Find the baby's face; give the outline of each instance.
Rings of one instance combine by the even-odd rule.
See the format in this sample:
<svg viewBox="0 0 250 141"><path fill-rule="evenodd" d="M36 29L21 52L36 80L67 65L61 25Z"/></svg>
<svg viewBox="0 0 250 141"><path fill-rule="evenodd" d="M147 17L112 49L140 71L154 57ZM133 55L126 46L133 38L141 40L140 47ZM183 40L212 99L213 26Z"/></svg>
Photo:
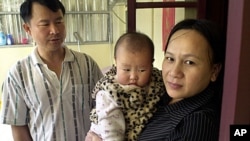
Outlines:
<svg viewBox="0 0 250 141"><path fill-rule="evenodd" d="M122 47L121 46L117 52L115 62L116 62L117 72L117 82L123 85L135 85L141 87L143 87L147 85L150 81L152 69L152 58L149 50L145 50L138 52L133 52L129 51Z"/></svg>

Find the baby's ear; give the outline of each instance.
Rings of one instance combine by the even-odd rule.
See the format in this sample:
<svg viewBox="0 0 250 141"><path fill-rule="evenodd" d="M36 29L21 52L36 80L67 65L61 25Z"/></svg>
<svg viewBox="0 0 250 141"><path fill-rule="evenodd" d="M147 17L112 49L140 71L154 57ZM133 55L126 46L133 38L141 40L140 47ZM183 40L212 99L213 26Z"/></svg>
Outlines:
<svg viewBox="0 0 250 141"><path fill-rule="evenodd" d="M221 66L222 68L221 64L214 64L212 70L211 81L214 82L216 81L220 71L221 71Z"/></svg>

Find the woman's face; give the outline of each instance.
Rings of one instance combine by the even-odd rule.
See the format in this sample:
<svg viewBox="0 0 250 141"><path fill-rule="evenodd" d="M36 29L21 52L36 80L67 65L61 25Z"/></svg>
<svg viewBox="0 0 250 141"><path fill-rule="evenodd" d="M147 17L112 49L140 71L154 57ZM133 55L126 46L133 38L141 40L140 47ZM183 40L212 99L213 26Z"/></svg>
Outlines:
<svg viewBox="0 0 250 141"><path fill-rule="evenodd" d="M216 65L212 65L211 59L211 52L209 44L206 40L201 34L194 30L179 30L173 34L170 40L166 51L165 56L162 67L162 73L167 92L168 92L169 96L173 98L173 102L181 100L185 98L191 97L199 93L205 89L211 81L215 81L218 73L220 69Z"/></svg>

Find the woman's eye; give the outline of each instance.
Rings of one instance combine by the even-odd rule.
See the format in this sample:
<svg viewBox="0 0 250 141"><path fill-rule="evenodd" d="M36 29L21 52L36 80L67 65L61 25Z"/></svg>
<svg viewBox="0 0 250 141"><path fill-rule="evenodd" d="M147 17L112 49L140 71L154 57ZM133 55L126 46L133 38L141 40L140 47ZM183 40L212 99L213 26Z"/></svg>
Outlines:
<svg viewBox="0 0 250 141"><path fill-rule="evenodd" d="M170 57L166 57L166 61L167 60L170 62L174 61L174 59Z"/></svg>
<svg viewBox="0 0 250 141"><path fill-rule="evenodd" d="M184 62L186 63L184 64L192 65L196 64L192 61L188 60Z"/></svg>

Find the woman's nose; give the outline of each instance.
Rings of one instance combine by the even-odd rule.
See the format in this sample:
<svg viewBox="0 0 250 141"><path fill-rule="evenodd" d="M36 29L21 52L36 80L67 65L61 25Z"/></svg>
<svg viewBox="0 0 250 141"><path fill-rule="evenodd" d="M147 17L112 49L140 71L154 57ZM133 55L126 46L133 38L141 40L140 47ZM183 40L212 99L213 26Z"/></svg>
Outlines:
<svg viewBox="0 0 250 141"><path fill-rule="evenodd" d="M183 76L182 65L176 63L173 65L172 66L170 69L169 75L174 78L181 78Z"/></svg>

